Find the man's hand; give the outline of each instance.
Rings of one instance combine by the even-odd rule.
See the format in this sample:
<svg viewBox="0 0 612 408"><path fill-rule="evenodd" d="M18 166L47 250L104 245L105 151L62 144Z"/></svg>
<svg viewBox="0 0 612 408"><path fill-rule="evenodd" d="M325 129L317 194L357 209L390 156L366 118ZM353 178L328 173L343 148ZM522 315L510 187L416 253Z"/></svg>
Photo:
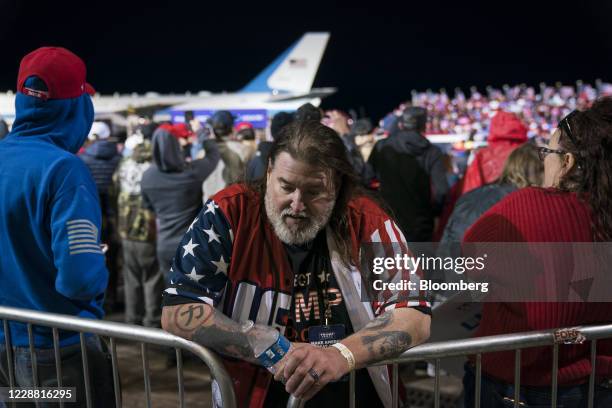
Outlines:
<svg viewBox="0 0 612 408"><path fill-rule="evenodd" d="M271 372L275 375L275 379L284 383L286 383L286 378L282 374L282 371L287 361L287 356L293 351L298 348L308 345L308 343L292 342L289 350L285 356L272 367L273 370ZM279 371L281 373L279 376Z"/></svg>
<svg viewBox="0 0 612 408"><path fill-rule="evenodd" d="M310 399L326 385L330 382L338 380L348 372L348 363L336 348L321 348L305 343L297 347L293 347L285 357L280 361L274 378L279 381L284 381L286 391L296 397L306 400ZM318 381L314 380L318 376Z"/></svg>

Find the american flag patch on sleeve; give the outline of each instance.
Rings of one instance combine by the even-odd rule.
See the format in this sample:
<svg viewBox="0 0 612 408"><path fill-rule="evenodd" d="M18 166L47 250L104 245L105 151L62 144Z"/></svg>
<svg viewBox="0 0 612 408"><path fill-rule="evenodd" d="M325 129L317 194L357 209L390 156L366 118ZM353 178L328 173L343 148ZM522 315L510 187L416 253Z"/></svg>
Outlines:
<svg viewBox="0 0 612 408"><path fill-rule="evenodd" d="M98 229L92 222L86 219L74 219L66 222L69 250L69 254L73 255L86 253L103 254L101 247L98 241Z"/></svg>

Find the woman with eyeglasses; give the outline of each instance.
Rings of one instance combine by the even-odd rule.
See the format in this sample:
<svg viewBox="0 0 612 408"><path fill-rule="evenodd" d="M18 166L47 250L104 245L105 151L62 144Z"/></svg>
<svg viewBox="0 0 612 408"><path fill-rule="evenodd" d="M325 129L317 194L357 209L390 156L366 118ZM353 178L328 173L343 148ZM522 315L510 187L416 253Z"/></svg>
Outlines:
<svg viewBox="0 0 612 408"><path fill-rule="evenodd" d="M584 111L574 111L560 121L546 147L539 148L539 155L544 164L543 187L528 187L510 194L484 214L465 234L463 243L523 242L540 243L582 243L612 241L612 98L604 98L595 102L591 108ZM511 303L484 303L481 322L475 336L483 336L612 323L612 303L589 303L589 294L601 288L587 289L578 298L576 292L564 300L538 297L529 298L530 302L518 301ZM567 408L588 407L589 376L592 371L590 345L588 341L583 344L560 344L558 349L557 406ZM552 380L553 354L551 346L523 349L521 356L519 407L550 407L552 403ZM483 353L482 363L481 406L489 408L515 406L515 352ZM571 281L576 260L570 251L557 256L535 255L523 264L547 277L545 289L569 289L567 283ZM612 407L612 341L600 339L597 343L595 360L594 407ZM473 364L467 363L464 385L466 407L473 408L475 400L475 370ZM516 263L525 262L526 254L513 254ZM519 270L516 275L503 273L506 279L518 279Z"/></svg>

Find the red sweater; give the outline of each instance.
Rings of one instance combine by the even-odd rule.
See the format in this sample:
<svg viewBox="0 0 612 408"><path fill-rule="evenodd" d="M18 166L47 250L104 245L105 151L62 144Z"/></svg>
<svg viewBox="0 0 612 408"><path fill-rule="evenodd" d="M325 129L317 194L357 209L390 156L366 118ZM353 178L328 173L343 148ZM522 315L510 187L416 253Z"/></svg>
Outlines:
<svg viewBox="0 0 612 408"><path fill-rule="evenodd" d="M483 215L465 234L463 242L589 242L593 241L589 207L572 193L563 193L552 189L526 188L509 195ZM475 336L483 336L584 325L608 323L612 321L612 303L592 303L580 302L568 303L518 302L514 303L485 303L483 307L482 320ZM580 345L559 345L559 385L572 385L586 382L591 371L590 356L590 342ZM521 365L521 385L546 386L551 385L552 359L552 346L523 349ZM514 383L514 351L482 354L483 372L509 383ZM596 373L598 377L612 377L612 340L604 340L597 343Z"/></svg>

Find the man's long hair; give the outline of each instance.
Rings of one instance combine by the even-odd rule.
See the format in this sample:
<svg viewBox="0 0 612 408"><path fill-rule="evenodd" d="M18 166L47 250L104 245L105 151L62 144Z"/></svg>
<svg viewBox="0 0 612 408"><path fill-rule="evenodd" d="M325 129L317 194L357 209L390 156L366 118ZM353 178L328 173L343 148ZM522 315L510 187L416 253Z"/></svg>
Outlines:
<svg viewBox="0 0 612 408"><path fill-rule="evenodd" d="M325 170L333 184L332 188L336 189L336 202L328 223L336 243L340 251L342 261L348 264L355 260L356 254L352 254L347 208L349 201L359 192L358 179L348 158L348 154L344 143L334 130L316 121L308 120L304 121L295 121L283 127L279 136L273 144L267 164L273 168L276 159L281 152L286 152L294 159ZM262 210L266 206L262 203L265 197L267 179L265 175L262 180L252 186L260 193L262 204Z"/></svg>

